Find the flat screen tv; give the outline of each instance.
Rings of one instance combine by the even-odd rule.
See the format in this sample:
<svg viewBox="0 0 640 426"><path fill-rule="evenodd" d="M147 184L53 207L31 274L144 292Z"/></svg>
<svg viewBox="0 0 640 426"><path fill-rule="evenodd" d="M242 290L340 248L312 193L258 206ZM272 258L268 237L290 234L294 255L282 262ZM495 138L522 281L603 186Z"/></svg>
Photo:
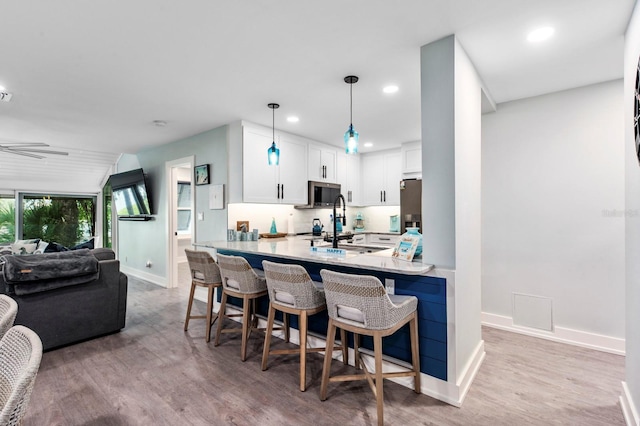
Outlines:
<svg viewBox="0 0 640 426"><path fill-rule="evenodd" d="M151 205L151 200L145 176L142 169L138 169L112 175L110 176L109 181L111 185L116 212L119 220L134 220L143 221L150 220L152 212Z"/></svg>

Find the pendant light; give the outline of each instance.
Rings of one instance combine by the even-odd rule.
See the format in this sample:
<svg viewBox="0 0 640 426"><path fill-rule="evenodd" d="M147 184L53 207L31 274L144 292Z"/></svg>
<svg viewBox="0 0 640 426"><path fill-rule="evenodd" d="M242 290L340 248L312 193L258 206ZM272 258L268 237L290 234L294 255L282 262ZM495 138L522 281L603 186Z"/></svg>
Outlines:
<svg viewBox="0 0 640 426"><path fill-rule="evenodd" d="M352 122L352 90L353 84L358 82L359 78L356 76L348 76L344 78L345 83L350 84L350 124L348 129L344 136L345 148L347 154L356 154L358 151L358 142L359 136L358 132L354 128Z"/></svg>
<svg viewBox="0 0 640 426"><path fill-rule="evenodd" d="M275 109L279 108L279 104L275 103L268 103L268 107L272 109L273 114L272 115L272 127L273 133L272 144L270 148L268 148L268 165L279 165L280 149L276 147L275 140Z"/></svg>

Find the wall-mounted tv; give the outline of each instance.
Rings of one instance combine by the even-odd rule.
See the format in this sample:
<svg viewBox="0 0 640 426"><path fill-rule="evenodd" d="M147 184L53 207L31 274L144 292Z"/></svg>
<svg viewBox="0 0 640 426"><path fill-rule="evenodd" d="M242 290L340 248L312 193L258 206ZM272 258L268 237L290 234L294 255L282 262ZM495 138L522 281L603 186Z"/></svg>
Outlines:
<svg viewBox="0 0 640 426"><path fill-rule="evenodd" d="M110 176L109 181L111 185L116 212L119 220L129 220L144 221L152 219L151 199L145 176L142 169L138 169L112 175Z"/></svg>

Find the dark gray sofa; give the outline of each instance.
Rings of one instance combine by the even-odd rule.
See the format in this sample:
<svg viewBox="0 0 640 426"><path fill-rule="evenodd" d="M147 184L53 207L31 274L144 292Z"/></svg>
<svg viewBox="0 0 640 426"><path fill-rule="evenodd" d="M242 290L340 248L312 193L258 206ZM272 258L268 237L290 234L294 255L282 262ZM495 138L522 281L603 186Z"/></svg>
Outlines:
<svg viewBox="0 0 640 426"><path fill-rule="evenodd" d="M14 277L7 273L11 262L7 256L3 272L0 276L0 291L12 297L18 304L18 311L15 323L25 326L35 331L41 339L45 350L52 349L120 331L125 325L127 294L127 276L120 271L120 264L111 249L84 250L97 260L97 269L81 271L86 274L84 280L77 277L65 277L55 280L48 276L56 268L46 267L41 269L43 280L38 278L26 284L6 280L4 276ZM74 252L31 254L28 259L34 266L23 267L23 271L37 273L39 262L68 261ZM30 286L36 292L20 291L19 286Z"/></svg>

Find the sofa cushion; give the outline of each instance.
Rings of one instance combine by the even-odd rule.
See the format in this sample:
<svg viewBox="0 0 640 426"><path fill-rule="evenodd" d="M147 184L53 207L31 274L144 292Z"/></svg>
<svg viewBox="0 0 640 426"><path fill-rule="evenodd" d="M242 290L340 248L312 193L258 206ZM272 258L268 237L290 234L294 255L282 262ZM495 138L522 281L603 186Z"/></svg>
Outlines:
<svg viewBox="0 0 640 426"><path fill-rule="evenodd" d="M18 242L11 244L11 250L13 255L33 254L37 248L38 243L32 243Z"/></svg>
<svg viewBox="0 0 640 426"><path fill-rule="evenodd" d="M106 260L114 260L115 258L115 254L113 250L109 248L98 248L91 250L91 252L99 261Z"/></svg>
<svg viewBox="0 0 640 426"><path fill-rule="evenodd" d="M98 259L87 249L80 250L57 253L47 253L36 256L7 256L3 272L6 283L17 295L29 294L66 286L85 283L98 279Z"/></svg>

